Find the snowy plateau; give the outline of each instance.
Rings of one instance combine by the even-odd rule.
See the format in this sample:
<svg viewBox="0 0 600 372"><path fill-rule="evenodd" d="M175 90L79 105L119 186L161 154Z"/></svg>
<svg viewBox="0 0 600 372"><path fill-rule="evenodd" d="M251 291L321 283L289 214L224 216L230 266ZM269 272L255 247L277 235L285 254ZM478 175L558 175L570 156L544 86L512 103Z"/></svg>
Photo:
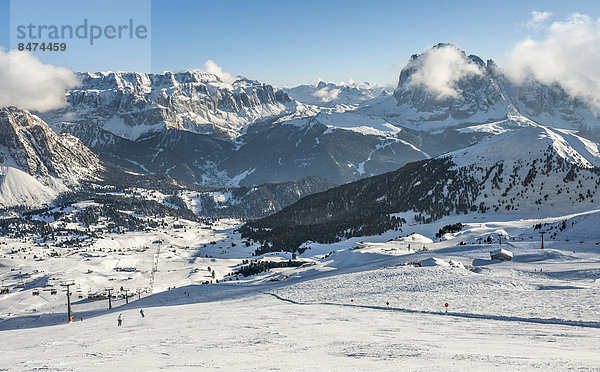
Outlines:
<svg viewBox="0 0 600 372"><path fill-rule="evenodd" d="M457 96L442 98L413 83L426 57L414 54L393 87L356 83L320 82L282 89L240 77L230 81L199 70L155 74L108 72L79 74L81 85L66 92L66 107L43 114L9 106L0 110L0 371L228 370L385 370L445 371L600 370L600 120L586 103L571 97L559 87L530 80L518 85L506 78L495 63L460 51L460 56L478 72L457 81ZM443 43L433 48L456 48Z"/></svg>

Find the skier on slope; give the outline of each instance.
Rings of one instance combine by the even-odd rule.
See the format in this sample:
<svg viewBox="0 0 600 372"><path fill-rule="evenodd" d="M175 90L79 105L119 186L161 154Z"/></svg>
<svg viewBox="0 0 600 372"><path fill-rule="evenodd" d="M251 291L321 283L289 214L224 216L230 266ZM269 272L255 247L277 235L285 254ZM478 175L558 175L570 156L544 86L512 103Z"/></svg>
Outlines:
<svg viewBox="0 0 600 372"><path fill-rule="evenodd" d="M143 319L145 316L143 309L140 309L140 314Z"/></svg>
<svg viewBox="0 0 600 372"><path fill-rule="evenodd" d="M123 319L121 314L119 314L117 320L118 326L121 326L122 324Z"/></svg>

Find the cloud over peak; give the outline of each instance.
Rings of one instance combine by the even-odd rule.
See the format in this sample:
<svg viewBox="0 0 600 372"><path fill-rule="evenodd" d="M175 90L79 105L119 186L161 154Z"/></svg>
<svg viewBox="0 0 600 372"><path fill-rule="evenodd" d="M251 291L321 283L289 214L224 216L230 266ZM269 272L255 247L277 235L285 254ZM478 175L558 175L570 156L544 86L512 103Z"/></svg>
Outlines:
<svg viewBox="0 0 600 372"><path fill-rule="evenodd" d="M329 102L336 99L341 91L340 89L336 88L332 88L324 87L314 92L312 95L319 98L324 102Z"/></svg>
<svg viewBox="0 0 600 372"><path fill-rule="evenodd" d="M508 76L519 83L531 77L545 84L558 84L571 95L583 99L598 110L600 107L600 20L592 18L586 15L575 13L565 20L554 22L544 29L544 35L538 40L528 37L518 42L509 54L506 69Z"/></svg>
<svg viewBox="0 0 600 372"><path fill-rule="evenodd" d="M0 107L9 106L15 106L25 109L39 111L46 111L63 107L66 103L65 91L79 85L77 77L71 70L42 63L39 59L29 52L12 50L8 52L0 48Z"/></svg>
<svg viewBox="0 0 600 372"><path fill-rule="evenodd" d="M458 97L460 94L457 84L460 79L467 76L480 75L483 73L480 67L475 63L469 60L464 53L455 46L450 44L441 44L427 50L417 58L411 60L407 66L407 68L415 68L408 82L408 86L417 86L425 88L439 99L452 98Z"/></svg>
<svg viewBox="0 0 600 372"><path fill-rule="evenodd" d="M222 81L228 84L231 84L238 79L229 73L224 72L222 68L216 63L212 60L208 60L202 65L202 70L215 75L219 77Z"/></svg>

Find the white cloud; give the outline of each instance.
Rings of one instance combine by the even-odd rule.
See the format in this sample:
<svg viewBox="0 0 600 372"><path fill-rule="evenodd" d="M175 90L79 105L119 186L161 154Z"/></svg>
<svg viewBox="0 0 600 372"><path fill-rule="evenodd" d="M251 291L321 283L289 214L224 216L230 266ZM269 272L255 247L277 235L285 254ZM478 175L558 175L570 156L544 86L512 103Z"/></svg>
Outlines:
<svg viewBox="0 0 600 372"><path fill-rule="evenodd" d="M222 68L213 61L211 60L207 60L204 64L202 68L205 72L211 73L217 76L224 82L228 84L232 84L233 82L237 80L237 78L230 74L226 72L224 72Z"/></svg>
<svg viewBox="0 0 600 372"><path fill-rule="evenodd" d="M373 89L380 88L384 86L383 84L357 81L351 78L346 81L342 81L338 83L338 85L343 86L360 88L361 89Z"/></svg>
<svg viewBox="0 0 600 372"><path fill-rule="evenodd" d="M408 67L415 67L416 69L410 78L409 85L423 87L433 94L439 99L457 97L460 93L456 85L459 80L464 77L474 75L481 75L482 71L478 65L468 60L464 54L453 45L437 46L426 51L416 60L410 61Z"/></svg>
<svg viewBox="0 0 600 372"><path fill-rule="evenodd" d="M551 12L545 11L540 12L538 11L532 11L530 14L530 18L528 22L527 23L527 28L531 30L538 30L541 26L542 23L548 19L552 14Z"/></svg>
<svg viewBox="0 0 600 372"><path fill-rule="evenodd" d="M597 109L600 109L600 20L591 18L582 14L574 14L563 22L554 22L545 30L544 37L540 40L535 40L529 37L519 42L509 54L506 70L508 75L517 82L521 82L529 78L534 78L545 84L559 84L571 95L583 99Z"/></svg>
<svg viewBox="0 0 600 372"><path fill-rule="evenodd" d="M341 91L340 89L335 88L331 89L327 87L318 90L313 93L312 95L316 97L321 98L322 102L329 102L336 99Z"/></svg>
<svg viewBox="0 0 600 372"><path fill-rule="evenodd" d="M39 59L29 52L12 50L7 51L0 49L0 106L15 106L25 109L40 111L46 111L59 108L66 105L65 91L78 85L79 81L76 76L71 70L42 63Z"/></svg>

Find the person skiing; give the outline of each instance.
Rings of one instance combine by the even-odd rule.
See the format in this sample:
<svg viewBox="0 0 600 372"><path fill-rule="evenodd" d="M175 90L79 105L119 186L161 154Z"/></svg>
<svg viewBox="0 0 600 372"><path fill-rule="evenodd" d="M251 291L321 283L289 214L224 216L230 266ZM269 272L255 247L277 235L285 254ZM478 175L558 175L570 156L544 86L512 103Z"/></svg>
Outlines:
<svg viewBox="0 0 600 372"><path fill-rule="evenodd" d="M117 319L118 325L119 326L123 325L122 324L123 319L121 314L119 314Z"/></svg>
<svg viewBox="0 0 600 372"><path fill-rule="evenodd" d="M140 309L140 314L143 319L145 316L143 309Z"/></svg>

